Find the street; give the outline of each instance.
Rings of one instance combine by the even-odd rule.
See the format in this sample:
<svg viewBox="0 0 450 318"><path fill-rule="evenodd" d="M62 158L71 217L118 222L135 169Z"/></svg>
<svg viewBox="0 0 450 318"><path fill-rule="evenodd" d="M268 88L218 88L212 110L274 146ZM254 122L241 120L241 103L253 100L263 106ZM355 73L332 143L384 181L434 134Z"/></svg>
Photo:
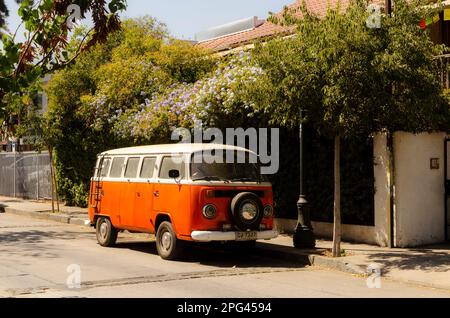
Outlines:
<svg viewBox="0 0 450 318"><path fill-rule="evenodd" d="M94 232L91 228L34 219L0 212L0 297L187 297L191 298L216 297L240 297L244 298L275 297L450 297L450 293L440 290L409 285L390 281L383 279L381 289L368 289L365 278L315 267L304 267L300 265L254 255L238 255L225 250L216 250L209 247L189 247L183 261L177 262L164 261L157 255L155 245L148 237L141 235L119 234L118 246L114 248L102 248L97 244ZM72 269L79 267L81 274L81 288L69 289L65 282L71 282Z"/></svg>

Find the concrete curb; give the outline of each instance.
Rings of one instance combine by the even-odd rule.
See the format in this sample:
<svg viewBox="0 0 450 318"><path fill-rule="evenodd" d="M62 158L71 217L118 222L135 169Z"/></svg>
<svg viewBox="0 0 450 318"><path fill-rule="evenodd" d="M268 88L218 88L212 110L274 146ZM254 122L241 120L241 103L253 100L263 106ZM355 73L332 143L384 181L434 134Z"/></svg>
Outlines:
<svg viewBox="0 0 450 318"><path fill-rule="evenodd" d="M279 259L287 260L293 262L303 265L316 266L321 266L356 275L367 275L366 271L362 267L346 262L345 259L333 258L326 257L318 254L323 250L297 250L291 247L271 244L270 243L258 242L257 245L256 253L260 255L273 257Z"/></svg>
<svg viewBox="0 0 450 318"><path fill-rule="evenodd" d="M70 224L84 226L89 226L88 219L73 218L69 216L61 214L55 214L47 212L42 212L28 211L20 210L8 207L5 207L3 212L18 215L25 216L33 218L52 221L65 224Z"/></svg>
<svg viewBox="0 0 450 318"><path fill-rule="evenodd" d="M332 258L323 256L315 255L310 255L311 264L314 266L320 266L327 267L333 269L351 274L357 275L361 275L366 276L367 274L366 270L360 266L346 262L345 259L339 258Z"/></svg>

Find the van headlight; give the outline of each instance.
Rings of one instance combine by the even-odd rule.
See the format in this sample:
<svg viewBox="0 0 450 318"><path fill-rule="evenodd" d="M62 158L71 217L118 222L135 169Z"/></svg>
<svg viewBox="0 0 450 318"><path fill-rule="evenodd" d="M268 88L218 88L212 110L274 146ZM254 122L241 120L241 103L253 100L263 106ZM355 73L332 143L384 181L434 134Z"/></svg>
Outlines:
<svg viewBox="0 0 450 318"><path fill-rule="evenodd" d="M273 207L270 205L266 205L264 208L264 216L265 218L269 218L273 216Z"/></svg>
<svg viewBox="0 0 450 318"><path fill-rule="evenodd" d="M213 219L215 218L217 214L217 210L215 206L211 204L208 204L203 207L203 211L202 211L205 218L209 219Z"/></svg>

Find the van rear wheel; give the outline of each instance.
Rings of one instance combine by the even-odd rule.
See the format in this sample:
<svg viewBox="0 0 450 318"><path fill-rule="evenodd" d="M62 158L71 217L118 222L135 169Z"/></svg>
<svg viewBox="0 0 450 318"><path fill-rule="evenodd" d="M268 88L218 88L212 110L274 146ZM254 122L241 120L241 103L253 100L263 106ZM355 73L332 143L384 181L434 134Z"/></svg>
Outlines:
<svg viewBox="0 0 450 318"><path fill-rule="evenodd" d="M117 240L118 233L117 229L114 228L111 222L108 218L102 217L101 217L97 219L96 228L96 232L97 240L100 245L104 247L111 247L115 245Z"/></svg>
<svg viewBox="0 0 450 318"><path fill-rule="evenodd" d="M175 232L171 223L166 221L161 223L161 224L158 228L156 238L156 245L159 256L163 259L168 260L174 260L180 257L183 247L183 242L177 239Z"/></svg>

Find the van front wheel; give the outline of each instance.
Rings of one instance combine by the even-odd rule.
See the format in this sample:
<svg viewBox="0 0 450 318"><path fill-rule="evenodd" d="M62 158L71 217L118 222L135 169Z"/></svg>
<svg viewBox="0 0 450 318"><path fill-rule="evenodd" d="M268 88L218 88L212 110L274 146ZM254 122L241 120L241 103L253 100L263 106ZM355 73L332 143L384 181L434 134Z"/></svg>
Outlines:
<svg viewBox="0 0 450 318"><path fill-rule="evenodd" d="M182 241L178 240L172 226L172 224L166 221L161 223L161 224L158 228L156 238L156 245L159 256L163 259L168 260L172 260L176 259L181 255L182 249Z"/></svg>
<svg viewBox="0 0 450 318"><path fill-rule="evenodd" d="M114 228L111 222L108 218L103 217L99 217L96 223L96 234L98 242L101 246L106 247L111 247L115 245L117 240L118 233L117 229Z"/></svg>

